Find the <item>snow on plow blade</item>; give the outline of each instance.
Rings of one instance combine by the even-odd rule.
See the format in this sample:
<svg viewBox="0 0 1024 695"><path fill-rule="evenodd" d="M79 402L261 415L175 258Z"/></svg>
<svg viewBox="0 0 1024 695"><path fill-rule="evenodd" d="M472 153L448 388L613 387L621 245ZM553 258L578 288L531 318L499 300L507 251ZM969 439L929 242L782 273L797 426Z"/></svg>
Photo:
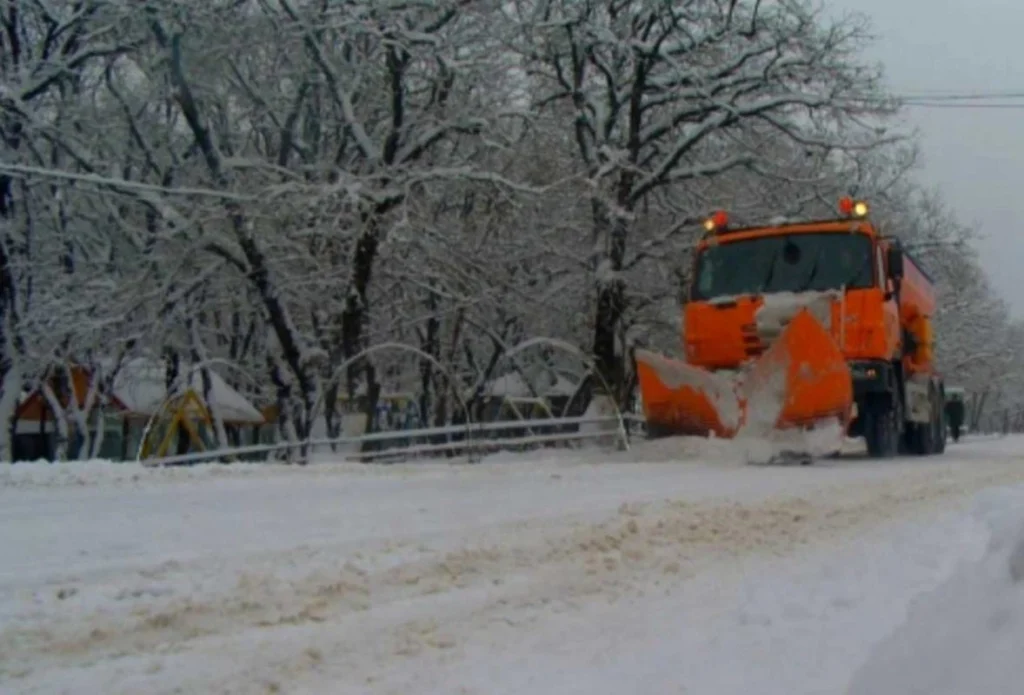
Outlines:
<svg viewBox="0 0 1024 695"><path fill-rule="evenodd" d="M744 402L745 424L751 425L758 422L781 429L811 425L819 421L837 417L845 426L849 418L853 402L852 377L843 354L829 333L809 311L802 309L794 317L767 351L751 365L741 388Z"/></svg>
<svg viewBox="0 0 1024 695"><path fill-rule="evenodd" d="M663 434L706 436L712 432L720 437L733 437L741 422L742 412L734 381L728 376L716 373L644 350L636 350L636 359L639 385L649 431L656 431Z"/></svg>
<svg viewBox="0 0 1024 695"><path fill-rule="evenodd" d="M769 349L746 369L734 375L711 371L640 349L636 354L639 384L649 430L663 434L732 437L742 429L755 431L808 426L830 418L838 418L844 425L848 422L853 402L852 378L842 353L827 331L805 308L796 314Z"/></svg>

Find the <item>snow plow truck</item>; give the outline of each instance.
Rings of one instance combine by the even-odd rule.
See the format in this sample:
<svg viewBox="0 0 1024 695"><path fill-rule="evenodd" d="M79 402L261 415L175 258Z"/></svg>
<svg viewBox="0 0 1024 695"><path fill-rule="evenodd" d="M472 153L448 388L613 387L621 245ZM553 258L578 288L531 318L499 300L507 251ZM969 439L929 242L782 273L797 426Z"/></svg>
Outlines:
<svg viewBox="0 0 1024 695"><path fill-rule="evenodd" d="M896 239L883 236L869 218L868 203L842 198L837 217L823 221L787 222L754 227L730 228L727 213L719 211L704 223L705 233L696 246L687 299L683 308L683 360L644 350L635 351L637 376L648 432L652 436L692 435L731 438L743 433L813 428L837 421L849 437L864 437L869 455L880 459L902 453L939 454L945 451L946 433L944 383L934 366L931 318L936 304L933 281Z"/></svg>

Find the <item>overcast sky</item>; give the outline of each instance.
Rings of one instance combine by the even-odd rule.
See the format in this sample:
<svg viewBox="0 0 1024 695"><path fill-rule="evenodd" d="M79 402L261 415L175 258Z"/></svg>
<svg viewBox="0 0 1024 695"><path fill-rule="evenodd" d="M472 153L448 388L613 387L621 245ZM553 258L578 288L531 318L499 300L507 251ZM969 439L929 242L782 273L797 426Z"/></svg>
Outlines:
<svg viewBox="0 0 1024 695"><path fill-rule="evenodd" d="M938 185L963 222L975 225L984 237L978 244L994 286L1010 304L1016 316L1024 318L1024 98L1020 109L908 108L907 119L921 130L923 162L915 176L925 184ZM1024 25L1024 2L1020 0L826 0L829 10L841 8L862 12L871 17L876 40L866 51L868 59L883 63L890 87L897 93L932 91L973 93L979 91L1024 91L1024 52L1021 47L1021 30Z"/></svg>

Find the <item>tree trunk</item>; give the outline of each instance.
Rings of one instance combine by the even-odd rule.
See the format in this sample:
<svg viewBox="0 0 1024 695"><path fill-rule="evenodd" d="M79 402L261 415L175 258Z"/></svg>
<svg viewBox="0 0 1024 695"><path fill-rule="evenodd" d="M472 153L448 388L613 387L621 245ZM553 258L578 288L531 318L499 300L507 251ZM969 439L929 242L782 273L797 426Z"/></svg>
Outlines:
<svg viewBox="0 0 1024 695"><path fill-rule="evenodd" d="M2 369L2 377L0 377L0 461L14 461L14 438L16 429L15 414L23 385L23 379L21 370L16 362L12 361L9 356L5 356L0 362L5 364Z"/></svg>
<svg viewBox="0 0 1024 695"><path fill-rule="evenodd" d="M175 415L175 410L169 406L179 394L184 392L183 383L188 384L183 378L180 371L180 356L174 348L165 348L164 352L165 366L165 402L161 405L162 411L156 414L157 420L162 419L170 425ZM178 427L175 445L175 455L183 455L187 453L189 448L189 439L184 428Z"/></svg>
<svg viewBox="0 0 1024 695"><path fill-rule="evenodd" d="M627 236L627 221L619 211L612 218L604 205L598 202L594 204L595 224L595 233L599 239L604 236L607 240L605 253L598 259L596 268L597 296L593 349L597 371L601 378L594 386L612 398L621 408L625 402L629 378L627 367L628 352L624 343L623 327L626 309L626 286L622 276Z"/></svg>
<svg viewBox="0 0 1024 695"><path fill-rule="evenodd" d="M53 456L54 461L66 461L68 457L68 445L69 439L68 422L58 396L48 381L44 379L41 389L43 395L48 406L54 417L55 432Z"/></svg>
<svg viewBox="0 0 1024 695"><path fill-rule="evenodd" d="M223 418L220 412L218 405L214 403L213 382L209 369L204 366L200 370L203 387L203 398L208 412L211 418L217 448L226 448L230 446Z"/></svg>
<svg viewBox="0 0 1024 695"><path fill-rule="evenodd" d="M327 436L331 441L330 447L332 452L337 452L337 441L341 436L343 414L339 412L338 403L340 392L340 380L337 375L332 373L324 391L324 417Z"/></svg>
<svg viewBox="0 0 1024 695"><path fill-rule="evenodd" d="M430 359L420 358L420 395L418 405L421 421L425 423L433 420L436 426L443 425L443 412L440 408L434 413L435 403L434 395L435 365ZM425 331L421 336L421 349L427 354L437 359L440 352L440 321L435 313L437 308L436 295L431 291L427 301L427 308L430 313L426 323ZM438 401L435 405L443 407L443 403ZM444 399L444 390L439 398ZM442 423L437 422L438 418L442 418Z"/></svg>
<svg viewBox="0 0 1024 695"><path fill-rule="evenodd" d="M273 356L268 354L267 359L268 372L271 380L275 387L276 395L276 404L278 415L278 430L280 439L290 443L298 443L298 435L292 421L293 398L292 391L292 382L282 372L278 363ZM294 460L295 449L289 446L285 451L285 458L291 464Z"/></svg>
<svg viewBox="0 0 1024 695"><path fill-rule="evenodd" d="M343 353L345 360L350 360L366 349L366 329L370 319L368 297L373 266L378 248L378 222L373 215L365 220L367 227L358 240L353 260L353 286L346 299L346 305L341 317ZM360 373L363 377L366 388L366 401L364 411L366 419L366 434L376 431L376 408L380 393L380 385L377 381L376 372L370 360L363 358L352 363L347 370L347 386L350 398L355 399ZM364 443L363 449L374 449L368 443Z"/></svg>

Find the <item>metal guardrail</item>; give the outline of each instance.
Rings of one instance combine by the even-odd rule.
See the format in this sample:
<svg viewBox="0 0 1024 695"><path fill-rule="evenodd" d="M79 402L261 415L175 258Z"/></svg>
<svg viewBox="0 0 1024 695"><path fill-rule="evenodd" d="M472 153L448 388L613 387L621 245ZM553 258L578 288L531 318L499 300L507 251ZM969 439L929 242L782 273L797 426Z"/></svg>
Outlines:
<svg viewBox="0 0 1024 695"><path fill-rule="evenodd" d="M260 461L270 454L292 451L298 458L307 458L321 448L329 448L331 456L365 462L382 459L402 459L433 454L466 454L471 457L487 452L513 449L534 448L550 444L592 443L600 444L602 440L619 449L629 449L630 429L643 426L644 418L630 414L619 416L551 418L486 422L417 429L380 432L348 437L307 439L303 441L240 446L137 461L148 466L178 465L222 460L233 462ZM408 439L408 445L363 450L365 444L390 444ZM355 448L357 453L334 451L339 448Z"/></svg>

